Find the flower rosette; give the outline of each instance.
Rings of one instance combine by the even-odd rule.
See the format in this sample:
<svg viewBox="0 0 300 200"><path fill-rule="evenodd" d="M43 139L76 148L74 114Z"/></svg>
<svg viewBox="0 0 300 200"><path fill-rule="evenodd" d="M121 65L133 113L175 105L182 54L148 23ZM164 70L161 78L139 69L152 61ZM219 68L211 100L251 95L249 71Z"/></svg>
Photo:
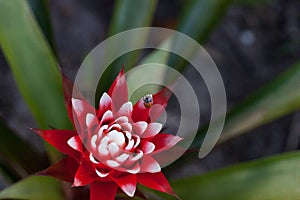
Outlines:
<svg viewBox="0 0 300 200"><path fill-rule="evenodd" d="M46 130L32 129L49 143L67 156L39 174L49 175L65 181L71 182L74 187L90 185L90 200L113 200L117 192L118 188L130 197L134 196L138 183L150 188L176 196L162 172L160 164L156 161L154 157L162 152L168 151L176 145L182 138L161 132L162 128L162 124L155 121L163 112L171 95L171 91L165 88L153 95L153 105L145 104L143 97L134 106L128 99L128 92L127 85L123 68L106 94L104 92L100 99L98 109L90 105L76 89L73 90L77 93L78 98L72 98L72 92L73 85L67 78L63 76L63 85L66 105L69 116L76 130Z"/></svg>

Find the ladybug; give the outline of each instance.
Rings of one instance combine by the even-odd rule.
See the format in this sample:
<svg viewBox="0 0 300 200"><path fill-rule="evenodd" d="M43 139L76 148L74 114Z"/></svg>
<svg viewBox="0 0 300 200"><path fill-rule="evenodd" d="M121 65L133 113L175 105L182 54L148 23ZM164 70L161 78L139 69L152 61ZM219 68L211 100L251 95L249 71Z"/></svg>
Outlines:
<svg viewBox="0 0 300 200"><path fill-rule="evenodd" d="M153 104L153 98L152 94L148 94L143 97L144 105L146 108L150 108Z"/></svg>

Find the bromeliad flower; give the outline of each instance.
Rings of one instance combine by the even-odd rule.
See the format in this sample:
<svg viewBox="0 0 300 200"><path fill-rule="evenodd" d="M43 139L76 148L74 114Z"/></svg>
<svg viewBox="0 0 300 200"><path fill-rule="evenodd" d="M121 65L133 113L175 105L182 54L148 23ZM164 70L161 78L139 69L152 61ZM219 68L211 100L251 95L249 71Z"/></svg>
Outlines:
<svg viewBox="0 0 300 200"><path fill-rule="evenodd" d="M98 109L96 109L87 102L83 97L75 98L71 97L73 85L64 77L64 88L65 100L69 116L77 131L65 130L44 130L32 129L44 139L60 151L69 156L54 164L40 174L52 176L65 181L72 182L74 187L81 186L90 185L90 200L113 200L119 188L130 197L134 196L136 191L137 183L141 184L150 188L176 196L162 172L160 164L154 159L154 156L171 148L182 139L179 137L163 133L161 134L162 124L153 121L159 117L166 106L171 94L169 90L165 88L153 95L147 95L139 100L134 106L128 100L128 95L127 86L125 78L124 69L122 69L110 88L108 92L103 94L100 100Z"/></svg>

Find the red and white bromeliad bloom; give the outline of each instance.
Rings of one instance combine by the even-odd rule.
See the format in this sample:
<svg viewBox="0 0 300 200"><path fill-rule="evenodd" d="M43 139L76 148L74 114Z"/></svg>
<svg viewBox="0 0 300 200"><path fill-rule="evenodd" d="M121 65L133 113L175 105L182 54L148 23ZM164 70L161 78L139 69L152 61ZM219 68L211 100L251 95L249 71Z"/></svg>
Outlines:
<svg viewBox="0 0 300 200"><path fill-rule="evenodd" d="M162 108L166 107L168 99L170 98L171 93L168 89L163 89L152 96L148 94L146 103L145 98L141 98L134 106L128 100L128 94L125 76L123 68L109 89L108 93L104 93L100 99L99 107L97 110L82 98L71 98L72 84L64 77L64 90L66 106L71 120L77 131L65 130L46 130L32 129L49 143L68 156L42 172L42 174L52 176L65 181L72 182L74 187L83 186L90 184L90 200L113 200L119 188L130 197L135 195L137 183L141 184L150 188L176 196L162 172L159 164L153 157L153 156L170 149L182 139L179 137L163 133L161 134L162 124L152 121L162 113ZM150 120L149 113L152 106L158 105L158 109L154 112L154 116Z"/></svg>

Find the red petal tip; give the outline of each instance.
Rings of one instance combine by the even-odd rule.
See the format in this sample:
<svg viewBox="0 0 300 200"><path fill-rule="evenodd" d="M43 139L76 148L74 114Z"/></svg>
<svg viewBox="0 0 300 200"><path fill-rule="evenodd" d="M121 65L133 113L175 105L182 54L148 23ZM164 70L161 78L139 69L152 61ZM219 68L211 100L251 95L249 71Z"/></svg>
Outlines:
<svg viewBox="0 0 300 200"><path fill-rule="evenodd" d="M157 172L159 173L144 173L138 174L138 183L139 183L145 186L161 192L167 193L177 198L178 199L180 199L172 189L168 181L165 177L162 172Z"/></svg>

